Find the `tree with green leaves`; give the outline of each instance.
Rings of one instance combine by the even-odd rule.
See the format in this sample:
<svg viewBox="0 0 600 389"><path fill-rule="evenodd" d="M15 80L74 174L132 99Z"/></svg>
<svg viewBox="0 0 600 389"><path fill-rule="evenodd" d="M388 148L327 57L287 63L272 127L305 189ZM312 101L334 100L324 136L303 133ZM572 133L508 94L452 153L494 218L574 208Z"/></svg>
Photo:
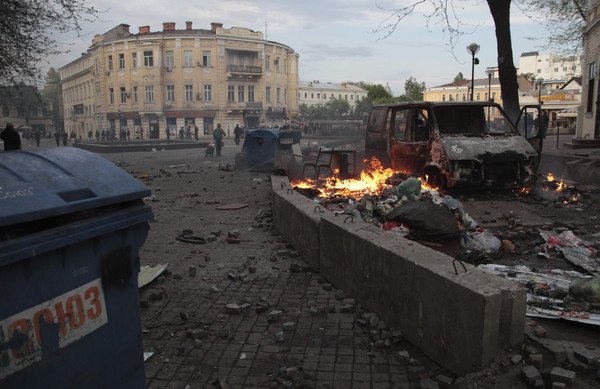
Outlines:
<svg viewBox="0 0 600 389"><path fill-rule="evenodd" d="M411 76L405 82L405 91L404 95L407 101L423 101L423 92L425 89L425 83L423 82L419 83L415 78Z"/></svg>
<svg viewBox="0 0 600 389"><path fill-rule="evenodd" d="M63 33L71 31L81 32L81 22L95 19L98 13L96 9L87 5L85 0L3 0L0 15L0 30L2 39L0 45L0 83L6 85L21 81L33 84L41 78L41 61L46 57L53 55L60 54L57 41L55 39L56 33Z"/></svg>
<svg viewBox="0 0 600 389"><path fill-rule="evenodd" d="M581 17L585 15L585 0L486 0L491 15L494 21L496 35L499 79L503 98L504 108L511 119L516 120L520 112L517 77L516 68L514 64L510 24L510 10L513 3L522 8L532 11L539 11L548 17L554 17L559 24L578 18L572 15ZM386 37L392 34L400 23L415 11L418 7L422 6L428 8L424 15L427 27L431 24L439 24L448 37L448 42L452 52L458 42L458 38L463 35L466 24L461 21L460 16L463 4L458 1L438 0L410 0L409 3L390 11L391 15L375 30L384 33ZM561 20L557 14L543 12L549 10L550 4L556 5L559 12L568 13L573 17ZM578 38L574 43L579 43L581 35L573 34L570 39Z"/></svg>
<svg viewBox="0 0 600 389"><path fill-rule="evenodd" d="M456 82L465 80L464 76L463 76L462 72L459 72L454 78L453 82L455 82L456 84Z"/></svg>

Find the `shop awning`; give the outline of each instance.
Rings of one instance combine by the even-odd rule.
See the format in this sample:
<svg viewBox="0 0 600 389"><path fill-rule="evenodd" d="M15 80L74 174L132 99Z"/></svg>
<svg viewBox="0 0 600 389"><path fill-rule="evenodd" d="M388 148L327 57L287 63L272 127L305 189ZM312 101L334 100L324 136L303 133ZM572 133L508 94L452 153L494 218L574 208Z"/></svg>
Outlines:
<svg viewBox="0 0 600 389"><path fill-rule="evenodd" d="M568 108L558 111L556 115L558 118L573 117L573 118L577 117L577 115L578 107L570 107L572 108Z"/></svg>

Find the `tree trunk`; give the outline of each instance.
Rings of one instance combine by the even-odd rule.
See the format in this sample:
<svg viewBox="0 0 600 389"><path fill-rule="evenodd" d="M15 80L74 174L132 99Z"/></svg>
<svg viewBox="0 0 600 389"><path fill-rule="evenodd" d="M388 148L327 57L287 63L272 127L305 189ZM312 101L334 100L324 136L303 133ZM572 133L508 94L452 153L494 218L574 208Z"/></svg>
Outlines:
<svg viewBox="0 0 600 389"><path fill-rule="evenodd" d="M487 0L488 5L495 24L497 43L499 78L504 109L513 123L517 120L520 110L518 91L518 86L516 69L514 64L513 57L510 28L510 10L511 0Z"/></svg>

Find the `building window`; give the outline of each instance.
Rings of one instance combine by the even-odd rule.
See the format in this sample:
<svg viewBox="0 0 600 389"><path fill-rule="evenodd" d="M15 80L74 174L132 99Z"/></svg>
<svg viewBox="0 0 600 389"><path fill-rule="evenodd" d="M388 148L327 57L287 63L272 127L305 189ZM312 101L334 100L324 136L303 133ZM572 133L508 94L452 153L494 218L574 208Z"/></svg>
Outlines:
<svg viewBox="0 0 600 389"><path fill-rule="evenodd" d="M126 94L125 87L120 87L120 102L121 104L125 104L126 102Z"/></svg>
<svg viewBox="0 0 600 389"><path fill-rule="evenodd" d="M108 70L111 71L113 70L113 64L112 55L108 55L108 60L107 62Z"/></svg>
<svg viewBox="0 0 600 389"><path fill-rule="evenodd" d="M212 101L212 85L204 85L204 99L206 102L211 101Z"/></svg>
<svg viewBox="0 0 600 389"><path fill-rule="evenodd" d="M211 65L211 52L209 51L203 51L202 62L203 66L208 67L212 66Z"/></svg>
<svg viewBox="0 0 600 389"><path fill-rule="evenodd" d="M492 92L492 101L495 101L496 99L496 92Z"/></svg>
<svg viewBox="0 0 600 389"><path fill-rule="evenodd" d="M284 74L287 74L287 59L284 59Z"/></svg>
<svg viewBox="0 0 600 389"><path fill-rule="evenodd" d="M481 97L479 92L477 93L476 94L476 101L480 101Z"/></svg>
<svg viewBox="0 0 600 389"><path fill-rule="evenodd" d="M234 102L235 100L235 86L231 85L229 85L228 88L228 102Z"/></svg>
<svg viewBox="0 0 600 389"><path fill-rule="evenodd" d="M169 69L173 69L174 67L174 52L172 51L166 51L165 54L165 66Z"/></svg>
<svg viewBox="0 0 600 389"><path fill-rule="evenodd" d="M267 103L270 103L271 101L271 87L266 87L266 94L265 99Z"/></svg>
<svg viewBox="0 0 600 389"><path fill-rule="evenodd" d="M175 86L173 85L167 85L167 94L166 99L168 103L173 103L175 100Z"/></svg>
<svg viewBox="0 0 600 389"><path fill-rule="evenodd" d="M270 55L266 55L265 58L265 68L268 72L270 69Z"/></svg>
<svg viewBox="0 0 600 389"><path fill-rule="evenodd" d="M351 95L350 98L353 102L354 99L354 95Z"/></svg>
<svg viewBox="0 0 600 389"><path fill-rule="evenodd" d="M238 88L238 101L240 102L244 102L245 100L245 94L244 87L243 85L239 85Z"/></svg>
<svg viewBox="0 0 600 389"><path fill-rule="evenodd" d="M242 67L244 67L245 63L245 58L244 54L239 53L241 54L238 55L239 65Z"/></svg>
<svg viewBox="0 0 600 389"><path fill-rule="evenodd" d="M540 74L541 73L541 69L537 69L537 73Z"/></svg>
<svg viewBox="0 0 600 389"><path fill-rule="evenodd" d="M185 101L188 102L188 103L193 101L194 99L193 89L193 85L188 85L185 85Z"/></svg>
<svg viewBox="0 0 600 389"><path fill-rule="evenodd" d="M190 50L185 50L184 53L184 66L193 66L193 62L192 51Z"/></svg>
<svg viewBox="0 0 600 389"><path fill-rule="evenodd" d="M463 93L462 96L462 101L466 101L466 93Z"/></svg>
<svg viewBox="0 0 600 389"><path fill-rule="evenodd" d="M134 103L137 103L138 101L138 88L139 87L135 86L133 88L133 95Z"/></svg>
<svg viewBox="0 0 600 389"><path fill-rule="evenodd" d="M307 93L304 93L304 98L307 99Z"/></svg>
<svg viewBox="0 0 600 389"><path fill-rule="evenodd" d="M114 90L113 88L109 88L109 104L112 105L114 104Z"/></svg>
<svg viewBox="0 0 600 389"><path fill-rule="evenodd" d="M132 68L137 68L137 54L136 52L132 52Z"/></svg>
<svg viewBox="0 0 600 389"><path fill-rule="evenodd" d="M442 103L444 101L446 101L446 97L445 94L442 94L441 96L442 100L441 98Z"/></svg>
<svg viewBox="0 0 600 389"><path fill-rule="evenodd" d="M327 98L327 96L324 92L323 97L323 99L326 100Z"/></svg>
<svg viewBox="0 0 600 389"><path fill-rule="evenodd" d="M586 112L593 112L594 94L595 85L596 71L596 62L589 63L588 84L587 97L586 108Z"/></svg>
<svg viewBox="0 0 600 389"><path fill-rule="evenodd" d="M287 89L284 89L284 104L286 105L288 104L287 93Z"/></svg>
<svg viewBox="0 0 600 389"><path fill-rule="evenodd" d="M314 99L314 93L311 93L311 99Z"/></svg>
<svg viewBox="0 0 600 389"><path fill-rule="evenodd" d="M555 67L554 70L556 72L558 72L558 67Z"/></svg>
<svg viewBox="0 0 600 389"><path fill-rule="evenodd" d="M144 66L147 67L153 67L153 51L144 51Z"/></svg>
<svg viewBox="0 0 600 389"><path fill-rule="evenodd" d="M154 101L154 86L145 86L145 101L149 103L153 103Z"/></svg>
<svg viewBox="0 0 600 389"><path fill-rule="evenodd" d="M281 89L279 88L277 88L276 91L276 100L278 104L281 103L280 94Z"/></svg>
<svg viewBox="0 0 600 389"><path fill-rule="evenodd" d="M276 68L276 72L280 73L280 66L279 57L277 57L276 59L275 57L274 63Z"/></svg>
<svg viewBox="0 0 600 389"><path fill-rule="evenodd" d="M345 100L348 100L348 95L345 95Z"/></svg>
<svg viewBox="0 0 600 389"><path fill-rule="evenodd" d="M248 86L248 102L254 102L255 100L254 86Z"/></svg>
<svg viewBox="0 0 600 389"><path fill-rule="evenodd" d="M229 52L228 53L228 65L234 65L235 63L235 58L233 53Z"/></svg>
<svg viewBox="0 0 600 389"><path fill-rule="evenodd" d="M255 62L255 56L254 54L250 54L246 57L248 58L247 64L248 62L248 66L254 66Z"/></svg>
<svg viewBox="0 0 600 389"><path fill-rule="evenodd" d="M121 70L125 69L125 57L124 59L125 54L123 53L119 54L118 53L119 63L119 69Z"/></svg>

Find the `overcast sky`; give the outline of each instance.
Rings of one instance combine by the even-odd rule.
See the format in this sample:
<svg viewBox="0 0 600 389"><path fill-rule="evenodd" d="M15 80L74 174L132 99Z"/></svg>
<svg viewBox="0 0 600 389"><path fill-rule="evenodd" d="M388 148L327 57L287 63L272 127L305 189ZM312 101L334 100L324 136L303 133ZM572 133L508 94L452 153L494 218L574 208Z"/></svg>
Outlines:
<svg viewBox="0 0 600 389"><path fill-rule="evenodd" d="M427 25L423 15L427 8L417 8L413 15L401 22L395 32L385 39L386 32L374 32L391 14L391 10L412 0L229 0L95 0L90 3L101 12L97 22L85 24L80 38L72 34L54 36L69 53L49 59L49 65L58 69L76 58L87 49L94 35L101 34L122 23L129 24L132 33L137 33L139 26L149 25L152 31L161 31L163 22L176 22L176 29L185 29L185 21L193 21L193 28L210 29L210 22L223 23L223 28L242 27L266 33L266 38L289 46L299 54L300 80L327 82L363 81L376 84L389 85L395 96L404 93L404 82L411 76L430 87L448 83L461 71L466 78L471 78L471 56L465 48L473 41L482 46L477 56L481 63L475 67L475 78L485 78L485 67L498 65L494 26L485 0L454 0L456 11L463 23L478 27L466 26L463 30L466 34L459 39L453 55L447 38L438 24ZM542 38L547 34L542 25L529 19L514 6L511 10L511 21L513 52L516 66L522 52L540 51L541 42L530 38Z"/></svg>

